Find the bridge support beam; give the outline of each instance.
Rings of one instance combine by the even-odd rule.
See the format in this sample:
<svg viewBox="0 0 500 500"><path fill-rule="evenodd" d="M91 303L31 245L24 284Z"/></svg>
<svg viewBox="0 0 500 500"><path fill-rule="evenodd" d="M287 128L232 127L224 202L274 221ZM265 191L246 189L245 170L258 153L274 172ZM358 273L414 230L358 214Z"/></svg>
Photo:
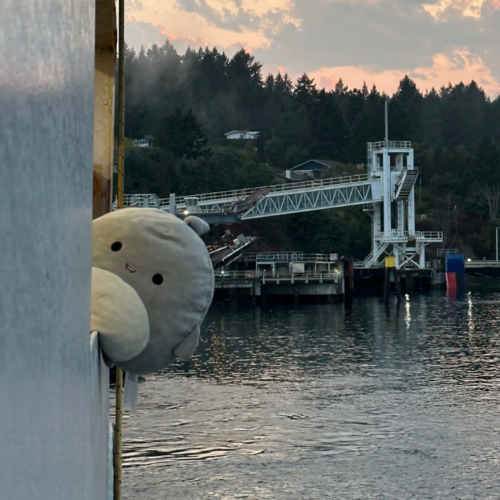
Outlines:
<svg viewBox="0 0 500 500"><path fill-rule="evenodd" d="M411 235L415 233L415 225L416 221L415 214L415 200L414 189L412 189L408 199L408 231Z"/></svg>
<svg viewBox="0 0 500 500"><path fill-rule="evenodd" d="M392 228L391 213L391 177L390 158L388 148L383 148L382 152L383 156L382 188L383 210L383 217L384 225L383 230L386 237L390 236Z"/></svg>
<svg viewBox="0 0 500 500"><path fill-rule="evenodd" d="M421 243L418 248L417 250L419 254L419 260L420 258L419 266L422 270L423 269L426 267L425 256L425 245Z"/></svg>

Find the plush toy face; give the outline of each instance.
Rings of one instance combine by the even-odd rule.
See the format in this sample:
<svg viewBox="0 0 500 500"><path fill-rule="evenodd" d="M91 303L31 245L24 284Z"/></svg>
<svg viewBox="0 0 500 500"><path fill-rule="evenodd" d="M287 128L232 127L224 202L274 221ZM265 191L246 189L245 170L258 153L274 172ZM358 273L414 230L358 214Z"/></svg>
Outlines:
<svg viewBox="0 0 500 500"><path fill-rule="evenodd" d="M155 209L132 208L119 210L105 215L93 221L93 247L92 266L113 272L132 287L142 300L149 315L150 337L147 346L138 356L120 365L124 370L137 374L155 371L169 364L175 357L173 351L181 345L190 334L196 335L210 305L213 296L214 284L213 268L205 244L192 228L176 217Z"/></svg>

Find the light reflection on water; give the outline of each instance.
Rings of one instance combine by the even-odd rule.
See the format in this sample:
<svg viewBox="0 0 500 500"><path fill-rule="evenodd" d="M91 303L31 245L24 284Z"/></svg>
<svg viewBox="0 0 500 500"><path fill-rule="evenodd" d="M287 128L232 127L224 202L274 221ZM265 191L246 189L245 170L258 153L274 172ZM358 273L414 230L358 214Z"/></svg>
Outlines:
<svg viewBox="0 0 500 500"><path fill-rule="evenodd" d="M200 345L193 363L176 365L166 372L150 377L140 387L139 409L124 417L124 498L133 499L397 499L499 499L500 483L499 395L500 318L498 294L473 295L457 301L435 294L410 296L387 314L380 298L357 298L352 309L345 312L343 305L260 308L213 307L206 320Z"/></svg>

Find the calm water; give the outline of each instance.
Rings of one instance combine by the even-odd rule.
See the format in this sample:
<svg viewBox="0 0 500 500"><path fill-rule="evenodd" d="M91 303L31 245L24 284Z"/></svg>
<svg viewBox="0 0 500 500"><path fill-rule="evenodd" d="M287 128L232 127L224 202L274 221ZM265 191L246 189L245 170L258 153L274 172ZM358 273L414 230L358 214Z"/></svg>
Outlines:
<svg viewBox="0 0 500 500"><path fill-rule="evenodd" d="M247 309L214 306L207 317L198 353L192 364L178 365L140 385L139 409L124 417L124 498L136 500L199 499L417 499L500 499L500 294L477 295L454 302L439 294L413 296L398 311L393 303L388 316L379 298L357 299L351 311L345 311L343 305L319 305Z"/></svg>

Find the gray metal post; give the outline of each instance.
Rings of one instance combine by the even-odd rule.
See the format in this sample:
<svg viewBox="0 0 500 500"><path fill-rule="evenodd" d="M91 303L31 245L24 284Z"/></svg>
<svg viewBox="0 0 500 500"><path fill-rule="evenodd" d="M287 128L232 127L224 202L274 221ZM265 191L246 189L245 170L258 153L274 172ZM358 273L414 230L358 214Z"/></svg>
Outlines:
<svg viewBox="0 0 500 500"><path fill-rule="evenodd" d="M174 193L170 193L169 197L170 209L171 210L169 210L171 214L175 215L176 211L175 200L175 195Z"/></svg>
<svg viewBox="0 0 500 500"><path fill-rule="evenodd" d="M385 103L385 138L386 146L387 148L389 144L388 119L388 100L386 100Z"/></svg>

